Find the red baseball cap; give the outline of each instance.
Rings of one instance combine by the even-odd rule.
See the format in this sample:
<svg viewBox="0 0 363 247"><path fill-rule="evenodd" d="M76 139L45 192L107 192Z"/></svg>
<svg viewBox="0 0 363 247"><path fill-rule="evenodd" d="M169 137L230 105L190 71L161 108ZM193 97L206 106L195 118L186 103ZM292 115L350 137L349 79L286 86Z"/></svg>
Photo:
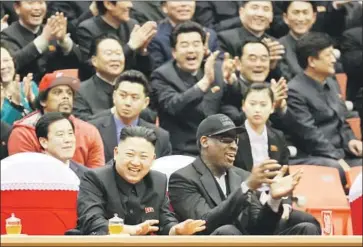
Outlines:
<svg viewBox="0 0 363 247"><path fill-rule="evenodd" d="M52 73L48 73L44 75L40 83L39 84L39 92L43 92L53 87L60 85L67 85L71 87L74 91L77 91L80 86L80 80L74 77L66 76L61 72L54 72Z"/></svg>

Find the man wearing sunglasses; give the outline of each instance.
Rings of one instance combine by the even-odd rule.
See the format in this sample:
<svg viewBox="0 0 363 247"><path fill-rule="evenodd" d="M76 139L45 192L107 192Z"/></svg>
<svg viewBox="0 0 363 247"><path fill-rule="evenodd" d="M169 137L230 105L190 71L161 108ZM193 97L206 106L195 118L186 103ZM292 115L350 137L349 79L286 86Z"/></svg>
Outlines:
<svg viewBox="0 0 363 247"><path fill-rule="evenodd" d="M261 166L249 172L233 166L238 147L238 135L242 132L242 127L236 127L230 118L222 114L216 114L208 117L201 122L197 131L197 143L201 155L191 164L177 171L171 175L169 183L169 196L174 210L181 220L190 219L201 219L206 221L206 229L198 234L225 235L317 235L321 234L320 228L314 224L306 222L291 222L287 224L280 224L280 220L283 209L281 203L281 198L289 195L298 183L302 172L297 172L284 177L288 166L282 166L275 160L270 160ZM270 185L270 191L266 203L262 205L255 192L264 183Z"/></svg>

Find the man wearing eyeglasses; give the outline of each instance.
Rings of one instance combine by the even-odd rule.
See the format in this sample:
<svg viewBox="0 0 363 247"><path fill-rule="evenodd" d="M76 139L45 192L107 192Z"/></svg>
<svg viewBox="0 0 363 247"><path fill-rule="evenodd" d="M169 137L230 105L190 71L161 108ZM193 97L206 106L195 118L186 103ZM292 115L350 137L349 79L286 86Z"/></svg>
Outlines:
<svg viewBox="0 0 363 247"><path fill-rule="evenodd" d="M319 226L309 223L290 222L289 224L281 224L280 219L283 211L281 203L281 198L289 195L298 183L301 176L301 171L283 177L287 170L287 166L283 166L272 160L257 168L253 169L251 173L233 166L238 147L238 134L242 132L242 127L236 127L230 118L222 114L216 114L208 117L201 122L197 131L197 143L201 155L191 164L177 171L171 175L169 183L169 196L174 210L181 219L201 219L206 221L206 229L199 234L224 235L317 235L321 234ZM267 203L262 205L255 192L264 182L270 186L270 192L266 199Z"/></svg>

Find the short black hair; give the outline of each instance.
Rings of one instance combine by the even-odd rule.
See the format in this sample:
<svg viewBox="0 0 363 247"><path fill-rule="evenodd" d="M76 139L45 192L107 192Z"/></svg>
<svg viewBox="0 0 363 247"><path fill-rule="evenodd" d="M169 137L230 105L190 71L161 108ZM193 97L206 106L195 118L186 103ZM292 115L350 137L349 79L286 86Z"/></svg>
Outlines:
<svg viewBox="0 0 363 247"><path fill-rule="evenodd" d="M206 34L201 25L195 22L191 21L186 21L184 22L179 24L174 28L170 37L170 44L172 48L175 48L176 46L178 35L184 33L196 32L200 34L204 45L206 38Z"/></svg>
<svg viewBox="0 0 363 247"><path fill-rule="evenodd" d="M318 57L321 51L335 44L329 35L325 33L315 32L309 32L300 39L297 41L296 50L296 54L299 65L305 70L308 66L308 58L311 57Z"/></svg>
<svg viewBox="0 0 363 247"><path fill-rule="evenodd" d="M102 34L93 39L90 48L90 50L88 59L97 54L97 48L100 43L104 40L108 39L112 39L118 42L122 48L122 43L118 36L114 35L116 34L108 33L104 33L106 34Z"/></svg>
<svg viewBox="0 0 363 247"><path fill-rule="evenodd" d="M238 56L241 57L243 54L244 47L248 44L259 44L263 45L267 50L269 55L270 53L268 46L263 42L255 39L251 37L247 37L243 43L242 44L237 51Z"/></svg>
<svg viewBox="0 0 363 247"><path fill-rule="evenodd" d="M70 123L72 127L73 131L75 131L75 128L73 122L64 114L60 112L49 112L51 113L46 113L43 115L41 117L37 122L35 128L36 135L39 142L39 138L47 138L49 131L49 127L52 123L65 119L70 122Z"/></svg>
<svg viewBox="0 0 363 247"><path fill-rule="evenodd" d="M155 131L152 129L141 126L129 126L123 128L120 135L120 143L126 140L127 138L132 137L136 137L143 138L154 146L155 146L155 144L157 139Z"/></svg>
<svg viewBox="0 0 363 247"><path fill-rule="evenodd" d="M145 75L141 72L136 70L128 70L121 73L121 74L116 80L116 82L114 86L114 91L116 91L121 83L127 81L132 83L136 83L142 85L144 89L144 92L145 96L149 96L151 90L150 87L149 82Z"/></svg>
<svg viewBox="0 0 363 247"><path fill-rule="evenodd" d="M262 83L258 82L259 83L253 83L249 86L247 90L244 94L243 99L246 100L247 96L251 93L255 91L259 91L268 90L268 94L270 98L272 103L274 103L274 94L272 90L270 85L266 83Z"/></svg>
<svg viewBox="0 0 363 247"><path fill-rule="evenodd" d="M288 9L291 4L292 3L296 1L282 1L281 4L281 11L282 9L283 13L287 13ZM313 1L311 1L299 0L302 2L306 2L311 4L313 9L313 12L317 12L317 3Z"/></svg>
<svg viewBox="0 0 363 247"><path fill-rule="evenodd" d="M99 15L104 15L107 11L107 10L104 4L104 1L96 1L96 5ZM108 1L115 5L118 2L116 1Z"/></svg>

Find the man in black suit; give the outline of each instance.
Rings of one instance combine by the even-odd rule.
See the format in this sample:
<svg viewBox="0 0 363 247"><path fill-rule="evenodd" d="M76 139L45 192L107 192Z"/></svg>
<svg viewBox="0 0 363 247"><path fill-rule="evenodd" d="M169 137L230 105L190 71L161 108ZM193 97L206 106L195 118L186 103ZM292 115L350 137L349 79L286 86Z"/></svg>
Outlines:
<svg viewBox="0 0 363 247"><path fill-rule="evenodd" d="M14 4L15 11L19 16L19 21L14 22L1 33L1 38L8 46L12 52L17 65L17 70L22 78L29 73L33 73L34 81L39 82L43 75L48 72L52 72L59 69L72 68L78 67L78 64L81 59L81 54L78 47L67 34L67 20L62 13L58 13L50 17L44 26L42 26L43 20L46 14L47 7L45 1L16 1Z"/></svg>
<svg viewBox="0 0 363 247"><path fill-rule="evenodd" d="M133 5L131 9L131 13L130 13L132 17L133 18L141 24L143 24L147 22L148 21L153 21L158 22L166 17L162 9L162 5L167 1L133 1Z"/></svg>
<svg viewBox="0 0 363 247"><path fill-rule="evenodd" d="M298 182L301 176L300 171L295 174L283 177L287 170L287 166L281 167L275 160L269 160L255 169L250 173L239 168L233 166L238 147L238 135L241 131L241 127L236 127L229 117L222 114L217 114L208 117L202 121L196 134L201 155L191 164L177 171L171 175L169 182L169 194L173 208L181 219L204 219L206 223L206 230L202 233L217 235L239 235L246 234L267 235L271 234L282 235L320 235L320 228L313 223L289 222L280 223L282 211L281 198L290 194ZM268 184L270 188L270 193L263 204L258 199L255 191L263 184Z"/></svg>
<svg viewBox="0 0 363 247"><path fill-rule="evenodd" d="M85 80L94 75L93 70L88 61L90 58L90 49L92 40L106 33L110 33L116 35L122 41L126 64L126 69L134 69L142 71L144 74L149 75L151 71L151 62L146 48L156 33L156 22L148 22L140 27L134 19L130 19L129 13L132 6L132 1L97 1L96 3L99 15L84 21L77 26L77 41L81 50L84 62L80 68L80 79Z"/></svg>
<svg viewBox="0 0 363 247"><path fill-rule="evenodd" d="M100 133L104 144L105 158L106 162L110 161L113 157L114 150L120 139L121 130L126 126L143 126L154 130L157 138L155 145L155 150L156 158L164 156L170 155L172 150L169 138L169 133L163 129L158 127L153 124L147 122L140 118L141 111L147 107L150 101L149 97L150 89L147 79L141 72L130 70L122 73L117 79L113 93L113 108L104 114L100 112L100 116L89 122L96 126Z"/></svg>
<svg viewBox="0 0 363 247"><path fill-rule="evenodd" d="M75 150L76 146L76 140L74 132L75 130L73 123L62 113L58 112L54 112L50 113L45 113L38 121L35 127L36 135L41 147L44 151L44 153L53 157L63 162L67 166L80 178L82 178L84 174L88 169L87 167L80 165L75 162L71 160L74 155Z"/></svg>
<svg viewBox="0 0 363 247"><path fill-rule="evenodd" d="M164 20L159 23L158 22L157 33L150 43L148 48L151 56L153 60L153 70L159 67L166 62L172 59L172 48L170 44L170 39L173 30L175 26L183 22L192 20L195 10L196 1L166 1L163 8L167 16ZM214 30L208 28L204 28L205 32L209 33L209 38L205 41L209 41L205 45L206 50L205 52L207 57L211 51L213 52L219 49L218 44L217 35Z"/></svg>
<svg viewBox="0 0 363 247"><path fill-rule="evenodd" d="M266 32L273 20L273 5L271 1L246 1L241 4L239 11L240 18L242 25L239 27L218 33L218 38L220 42L221 51L222 50L229 53L233 57L241 55L241 47L246 41L246 39L252 39L256 41L262 41L266 43L269 48L270 58L271 62L270 66L273 73L270 77L280 77L280 70L278 62L282 59L284 52L284 47L279 42L269 35Z"/></svg>
<svg viewBox="0 0 363 247"><path fill-rule="evenodd" d="M213 53L208 57L203 70L204 44L206 39L206 35L201 26L195 22L187 21L176 26L172 34L171 43L174 59L155 70L151 76L151 84L156 101L157 99L160 126L169 132L171 136L171 141L174 154L180 154L197 155L198 151L196 144L195 133L200 122L207 116L220 112L221 102L224 92L225 85L220 64L214 65L219 52Z"/></svg>
<svg viewBox="0 0 363 247"><path fill-rule="evenodd" d="M99 37L94 40L91 49L92 58L91 59L92 64L96 71L96 73L90 78L82 83L76 95L74 103L73 112L75 116L87 122L92 116L104 110L109 109L113 106L112 98L113 88L115 84L115 79L123 72L125 65L125 58L121 42L117 37L111 34L106 34Z"/></svg>
<svg viewBox="0 0 363 247"><path fill-rule="evenodd" d="M339 88L336 81L332 77L335 72L335 66L336 59L333 52L333 42L327 34L310 32L299 40L297 44L297 58L301 67L304 68L304 72L298 75L289 83L288 100L288 113L286 118L286 122L290 127L288 130L294 144L299 150L297 158L293 160L290 160L290 164L306 164L328 166L338 168L340 172L342 183L345 184L345 174L340 164L344 160L351 166L355 166L362 165L362 142L356 139L349 125L346 121L346 108L340 96Z"/></svg>
<svg viewBox="0 0 363 247"><path fill-rule="evenodd" d="M86 173L81 181L77 204L78 222L78 228L82 234L89 235L89 234L104 235L108 235L108 219L112 218L115 213L120 217L124 219L124 233L128 233L132 235L146 235L154 232L161 235L191 235L205 229L205 221L201 220L187 220L179 224L174 214L169 209L169 201L166 194L167 180L165 175L156 171L150 171L151 166L155 157L155 148L156 136L153 130L143 127L133 126L124 128L121 133L120 142L114 152L114 160L108 165L101 169L90 170Z"/></svg>

